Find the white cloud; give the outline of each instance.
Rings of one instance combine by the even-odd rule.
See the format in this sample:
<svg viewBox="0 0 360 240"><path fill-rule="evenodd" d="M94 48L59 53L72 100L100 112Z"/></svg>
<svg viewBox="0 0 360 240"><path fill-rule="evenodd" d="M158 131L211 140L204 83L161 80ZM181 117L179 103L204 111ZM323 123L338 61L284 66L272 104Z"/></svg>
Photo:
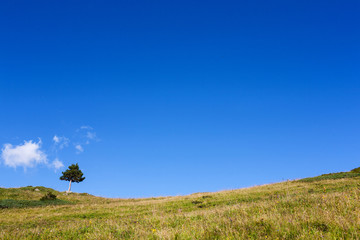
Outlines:
<svg viewBox="0 0 360 240"><path fill-rule="evenodd" d="M60 141L59 137L56 136L56 134L53 138L53 140L55 143L59 143Z"/></svg>
<svg viewBox="0 0 360 240"><path fill-rule="evenodd" d="M24 141L24 144L15 146L11 144L5 144L2 150L1 157L3 160L5 165L11 167L23 167L24 169L28 167L33 167L38 164L47 163L47 157L45 153L40 150L41 146L41 139L38 143L30 141Z"/></svg>
<svg viewBox="0 0 360 240"><path fill-rule="evenodd" d="M96 139L96 133L94 132L87 132L86 136L87 138L92 140L95 139Z"/></svg>
<svg viewBox="0 0 360 240"><path fill-rule="evenodd" d="M60 150L68 146L70 141L68 138L64 137L60 137L56 135L54 135L53 140L55 142L55 146L57 146Z"/></svg>
<svg viewBox="0 0 360 240"><path fill-rule="evenodd" d="M79 144L75 146L75 147L77 151L77 153L80 153L84 151L83 147Z"/></svg>
<svg viewBox="0 0 360 240"><path fill-rule="evenodd" d="M77 132L79 132L81 138L84 138L88 140L97 140L97 138L96 133L92 130L94 130L93 127L89 126L84 125L86 126L81 126L78 130L77 128Z"/></svg>
<svg viewBox="0 0 360 240"><path fill-rule="evenodd" d="M64 164L57 158L52 162L51 166L57 170L64 167Z"/></svg>
<svg viewBox="0 0 360 240"><path fill-rule="evenodd" d="M90 126L81 126L80 129L89 129L91 130L94 129Z"/></svg>
<svg viewBox="0 0 360 240"><path fill-rule="evenodd" d="M76 131L77 132L76 136L76 140L72 142L74 142L74 147L75 147L77 151L76 153L78 154L82 152L84 152L84 146L91 144L92 142L96 142L100 141L96 134L96 133L92 127L88 125L82 125L84 126L80 126Z"/></svg>

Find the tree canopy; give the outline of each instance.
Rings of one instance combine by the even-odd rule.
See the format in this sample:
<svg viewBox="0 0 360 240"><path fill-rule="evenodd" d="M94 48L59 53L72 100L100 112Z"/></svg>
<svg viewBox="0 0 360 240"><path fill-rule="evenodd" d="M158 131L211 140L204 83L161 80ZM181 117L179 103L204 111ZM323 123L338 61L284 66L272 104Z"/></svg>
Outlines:
<svg viewBox="0 0 360 240"><path fill-rule="evenodd" d="M60 178L60 180L64 180L78 183L83 181L86 178L84 177L82 172L79 168L78 163L77 163L69 166L67 170L64 172L61 173L63 174Z"/></svg>

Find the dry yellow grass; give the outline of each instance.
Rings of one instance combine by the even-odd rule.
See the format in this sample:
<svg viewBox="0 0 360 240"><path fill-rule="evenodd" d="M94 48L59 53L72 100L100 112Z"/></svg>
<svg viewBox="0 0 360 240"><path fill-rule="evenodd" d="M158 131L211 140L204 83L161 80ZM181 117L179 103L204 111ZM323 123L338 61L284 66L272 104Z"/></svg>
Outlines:
<svg viewBox="0 0 360 240"><path fill-rule="evenodd" d="M57 205L23 208L8 208L0 210L0 239L360 239L360 177L331 180L325 180L310 182L291 181L243 189L210 193L201 193L185 196L144 199L108 199L76 194L65 195L57 194L60 199L72 202L74 204ZM19 197L26 195L26 199L39 199L41 193L23 189L24 194L19 193ZM4 189L2 199L6 195Z"/></svg>

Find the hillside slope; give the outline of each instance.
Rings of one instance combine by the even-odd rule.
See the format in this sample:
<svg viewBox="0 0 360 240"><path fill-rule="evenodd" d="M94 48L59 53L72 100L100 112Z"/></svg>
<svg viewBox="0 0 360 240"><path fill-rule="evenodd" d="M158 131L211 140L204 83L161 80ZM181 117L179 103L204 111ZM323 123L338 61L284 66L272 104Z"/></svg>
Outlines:
<svg viewBox="0 0 360 240"><path fill-rule="evenodd" d="M24 206L9 207L0 209L0 239L360 239L360 179L359 174L350 174L338 173L326 179L320 177L279 183L242 189L212 193L199 193L186 196L139 199L109 199L96 197L86 194L66 194L43 188L36 192L32 187L16 189L0 189L0 202L10 198L14 200L31 201L37 201L47 191L53 191L63 203L58 205Z"/></svg>

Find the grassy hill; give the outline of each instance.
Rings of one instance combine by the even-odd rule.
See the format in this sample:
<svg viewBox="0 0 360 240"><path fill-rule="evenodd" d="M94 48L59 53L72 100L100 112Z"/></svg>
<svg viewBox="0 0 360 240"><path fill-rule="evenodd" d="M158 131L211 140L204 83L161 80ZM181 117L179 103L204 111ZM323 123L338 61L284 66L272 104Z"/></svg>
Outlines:
<svg viewBox="0 0 360 240"><path fill-rule="evenodd" d="M109 199L74 193L68 195L43 187L30 187L6 189L0 187L0 239L360 239L360 173L356 171L351 172L328 174L317 177L266 185L243 189L210 193L198 193L186 196L137 199ZM47 192L51 192L58 196L58 200L39 201Z"/></svg>

